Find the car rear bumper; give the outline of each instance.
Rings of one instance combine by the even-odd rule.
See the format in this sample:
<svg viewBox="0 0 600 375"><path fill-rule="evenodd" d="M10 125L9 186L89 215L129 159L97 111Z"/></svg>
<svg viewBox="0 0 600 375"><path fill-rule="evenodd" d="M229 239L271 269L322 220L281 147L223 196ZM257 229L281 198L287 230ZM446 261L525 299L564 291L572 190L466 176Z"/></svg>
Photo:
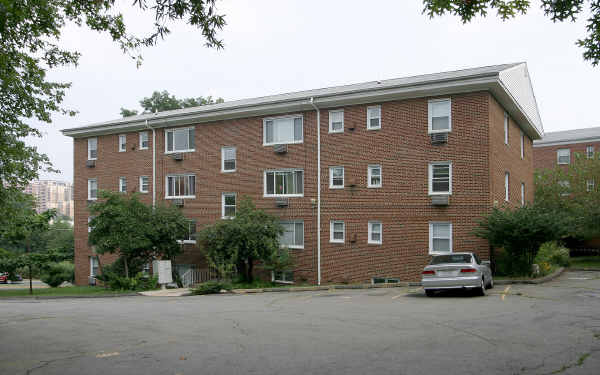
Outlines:
<svg viewBox="0 0 600 375"><path fill-rule="evenodd" d="M444 289L477 288L481 286L481 276L470 276L468 277L463 277L434 278L422 278L422 286L426 289Z"/></svg>

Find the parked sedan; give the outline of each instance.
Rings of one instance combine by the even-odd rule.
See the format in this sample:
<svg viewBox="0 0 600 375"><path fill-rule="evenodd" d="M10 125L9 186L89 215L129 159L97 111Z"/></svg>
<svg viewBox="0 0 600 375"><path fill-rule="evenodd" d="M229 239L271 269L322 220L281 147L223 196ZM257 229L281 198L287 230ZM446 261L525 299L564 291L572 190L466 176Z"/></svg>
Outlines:
<svg viewBox="0 0 600 375"><path fill-rule="evenodd" d="M435 255L422 273L422 285L424 288L427 296L433 296L436 291L451 289L467 289L476 291L480 295L485 295L486 289L493 288L493 280L489 261L481 261L477 255L468 252L443 255Z"/></svg>

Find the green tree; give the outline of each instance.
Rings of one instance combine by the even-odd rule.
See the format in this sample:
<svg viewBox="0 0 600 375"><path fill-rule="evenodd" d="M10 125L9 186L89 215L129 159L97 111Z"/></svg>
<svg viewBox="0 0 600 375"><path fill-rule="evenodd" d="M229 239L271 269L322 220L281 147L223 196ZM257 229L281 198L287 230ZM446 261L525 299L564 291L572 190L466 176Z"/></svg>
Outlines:
<svg viewBox="0 0 600 375"><path fill-rule="evenodd" d="M424 12L432 17L448 14L460 17L464 24L479 16L487 17L488 11L496 11L497 15L505 20L527 13L531 5L531 1L527 0L424 0ZM588 0L590 15L586 22L587 34L585 38L577 40L576 44L584 49L583 58L591 62L594 67L600 62L600 0ZM540 5L545 14L554 22L562 22L567 21L574 22L583 15L585 0L541 0Z"/></svg>
<svg viewBox="0 0 600 375"><path fill-rule="evenodd" d="M98 194L100 199L89 207L92 218L90 224L89 243L96 247L97 254L118 253L123 260L125 271L125 277L129 278L129 264L133 261L141 261L145 262L163 257L171 259L183 251L177 240L183 238L187 234L189 221L182 215L180 210L173 206L159 206L154 208L141 202L136 194L128 195L112 192L102 191Z"/></svg>
<svg viewBox="0 0 600 375"><path fill-rule="evenodd" d="M285 255L280 256L280 244L279 239L284 230L278 218L256 208L249 198L245 197L240 204L233 219L222 220L201 230L198 234L199 241L212 265L218 269L228 265L234 265L243 282L253 282L253 269L256 262L262 262L267 265L273 265L284 260Z"/></svg>
<svg viewBox="0 0 600 375"><path fill-rule="evenodd" d="M123 17L118 10L122 3L114 0L60 0L46 1L0 0L0 104L0 193L0 211L5 212L4 207L9 204L10 189L18 189L37 177L40 169L51 169L51 163L47 156L38 152L37 148L25 145L24 139L29 136L41 137L42 132L30 124L31 118L50 124L54 112L75 115L75 111L62 105L66 91L71 83L49 81L47 74L49 70L64 66L77 65L81 53L61 47L61 35L67 24L73 24L109 35L122 51L140 63L139 48L154 45L170 33L170 25L175 22L184 22L198 29L205 38L207 47L222 48L223 44L216 34L225 24L224 16L218 14L214 0L134 0L131 4L142 12L154 12L154 20L151 31L145 35L133 35L126 26Z"/></svg>
<svg viewBox="0 0 600 375"><path fill-rule="evenodd" d="M534 259L541 245L548 241L561 239L566 233L566 217L559 212L555 212L534 206L523 206L525 207L500 209L494 208L491 213L483 218L474 231L475 235L488 240L491 247L504 249L513 264L511 268L522 273L529 273Z"/></svg>
<svg viewBox="0 0 600 375"><path fill-rule="evenodd" d="M547 169L536 171L535 180L535 205L552 212L561 212L568 216L569 222L568 228L570 237L585 240L600 237L600 187L600 162L599 153L591 157L576 153L574 159L568 167L564 168L558 166L553 169Z"/></svg>
<svg viewBox="0 0 600 375"><path fill-rule="evenodd" d="M222 98L213 99L212 96L203 97L178 99L167 91L163 90L162 92L156 91L149 97L142 98L139 103L143 110L143 113L153 113L177 109L199 106L225 102ZM138 110L133 110L121 108L120 112L123 117L133 116L138 114Z"/></svg>

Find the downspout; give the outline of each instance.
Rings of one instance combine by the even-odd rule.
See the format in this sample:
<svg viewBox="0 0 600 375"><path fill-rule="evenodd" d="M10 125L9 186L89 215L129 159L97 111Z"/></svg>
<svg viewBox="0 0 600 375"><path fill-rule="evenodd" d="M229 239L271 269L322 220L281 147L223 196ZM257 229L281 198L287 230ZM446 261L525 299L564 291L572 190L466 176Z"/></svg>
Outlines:
<svg viewBox="0 0 600 375"><path fill-rule="evenodd" d="M316 111L317 117L317 185L317 237L318 235L317 244L317 279L318 285L321 285L321 153L320 130L321 125L320 120L320 112L319 108L315 105L314 101L314 97L311 96L310 103Z"/></svg>
<svg viewBox="0 0 600 375"><path fill-rule="evenodd" d="M146 118L145 123L145 125L147 128L152 130L152 141L153 151L152 158L152 206L155 207L156 203L156 182L155 177L156 173L156 136L155 129L148 124L148 120Z"/></svg>

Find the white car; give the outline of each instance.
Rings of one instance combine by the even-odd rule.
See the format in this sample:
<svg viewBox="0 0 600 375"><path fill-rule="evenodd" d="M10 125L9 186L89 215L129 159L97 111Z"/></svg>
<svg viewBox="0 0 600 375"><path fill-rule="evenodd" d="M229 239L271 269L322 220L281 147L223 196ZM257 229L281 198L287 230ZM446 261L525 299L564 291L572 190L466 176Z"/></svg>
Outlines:
<svg viewBox="0 0 600 375"><path fill-rule="evenodd" d="M489 261L482 261L476 254L468 252L454 253L446 255L437 255L433 256L430 264L425 267L422 273L422 284L427 296L433 296L436 291L451 289L467 289L474 290L480 295L485 295L486 289L493 288L493 279Z"/></svg>

